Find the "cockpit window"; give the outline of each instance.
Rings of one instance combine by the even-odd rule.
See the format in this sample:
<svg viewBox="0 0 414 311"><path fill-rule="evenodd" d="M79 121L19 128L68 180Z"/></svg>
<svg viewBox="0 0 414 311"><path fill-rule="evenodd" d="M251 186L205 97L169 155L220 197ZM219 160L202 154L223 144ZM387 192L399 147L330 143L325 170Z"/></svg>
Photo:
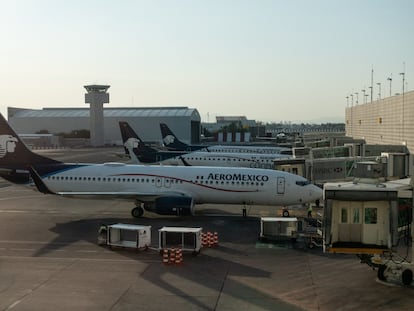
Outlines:
<svg viewBox="0 0 414 311"><path fill-rule="evenodd" d="M296 181L296 184L300 186L305 186L310 184L310 181L306 180L304 181Z"/></svg>

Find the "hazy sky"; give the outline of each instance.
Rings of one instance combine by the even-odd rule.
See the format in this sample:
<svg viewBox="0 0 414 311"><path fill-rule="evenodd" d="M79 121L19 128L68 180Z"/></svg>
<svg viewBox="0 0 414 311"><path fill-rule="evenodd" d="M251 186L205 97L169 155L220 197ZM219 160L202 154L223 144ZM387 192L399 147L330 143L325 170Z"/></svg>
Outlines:
<svg viewBox="0 0 414 311"><path fill-rule="evenodd" d="M401 92L404 63L408 90L414 89L414 1L410 0L309 0L305 1L293 0L204 0L92 1L82 0L0 0L0 112L5 114L7 106L27 108L60 107L84 107L84 84L110 84L110 107L134 106L138 107L185 106L198 109L203 121L214 121L217 115L243 115L259 121L343 121L347 95L357 92L362 103L361 90L371 85L371 67L374 67L374 99L378 93L377 82L381 82L382 96L389 95L389 82L387 78L392 74L392 93Z"/></svg>

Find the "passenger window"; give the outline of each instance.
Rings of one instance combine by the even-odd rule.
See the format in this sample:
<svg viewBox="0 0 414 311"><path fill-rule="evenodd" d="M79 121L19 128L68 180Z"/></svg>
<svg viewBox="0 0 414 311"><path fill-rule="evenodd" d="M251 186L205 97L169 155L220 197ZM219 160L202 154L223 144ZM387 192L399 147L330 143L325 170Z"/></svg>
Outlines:
<svg viewBox="0 0 414 311"><path fill-rule="evenodd" d="M359 208L354 208L353 211L353 223L355 224L359 224L360 222L360 212Z"/></svg>
<svg viewBox="0 0 414 311"><path fill-rule="evenodd" d="M346 208L342 208L341 211L341 223L348 223L347 210Z"/></svg>
<svg viewBox="0 0 414 311"><path fill-rule="evenodd" d="M376 224L377 222L377 208L365 208L365 212L364 223L367 224Z"/></svg>

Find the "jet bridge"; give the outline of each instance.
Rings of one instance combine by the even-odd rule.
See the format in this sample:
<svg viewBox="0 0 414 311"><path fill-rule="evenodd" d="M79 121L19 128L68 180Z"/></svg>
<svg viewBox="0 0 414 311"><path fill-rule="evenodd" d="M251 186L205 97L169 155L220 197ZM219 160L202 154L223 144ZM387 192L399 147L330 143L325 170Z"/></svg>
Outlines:
<svg viewBox="0 0 414 311"><path fill-rule="evenodd" d="M414 265L412 261L414 257L414 250L412 246L414 231L412 224L413 220L413 187L410 179L401 179L393 181L380 183L371 180L337 183L328 183L324 185L324 215L323 246L324 252L356 254L362 262L378 269L378 279L382 281L388 281L413 287ZM409 250L411 246L411 263L409 259Z"/></svg>
<svg viewBox="0 0 414 311"><path fill-rule="evenodd" d="M337 183L326 183L324 186L324 246L324 251L334 253L376 254L380 254L391 251L393 246L396 246L400 237L399 229L403 225L401 217L399 201L409 187L409 180L399 181L379 183L377 182L360 181Z"/></svg>

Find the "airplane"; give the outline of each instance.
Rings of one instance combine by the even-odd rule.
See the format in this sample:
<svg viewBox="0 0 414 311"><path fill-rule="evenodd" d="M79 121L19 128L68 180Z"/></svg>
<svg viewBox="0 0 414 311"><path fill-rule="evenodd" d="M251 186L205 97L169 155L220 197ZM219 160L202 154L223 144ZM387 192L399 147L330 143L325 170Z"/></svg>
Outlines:
<svg viewBox="0 0 414 311"><path fill-rule="evenodd" d="M150 211L163 215L194 215L194 205L203 203L216 204L245 204L283 206L313 202L322 197L322 189L312 184L303 177L285 172L273 170L240 168L133 165L122 163L89 164L85 163L65 163L34 153L28 148L0 113L0 176L13 183L35 188L41 193L66 197L109 199L123 199L135 202L136 206L131 211L132 217L141 217L145 210Z"/></svg>
<svg viewBox="0 0 414 311"><path fill-rule="evenodd" d="M163 143L166 148L170 150L179 151L199 151L218 152L226 152L233 153L231 152L244 153L272 154L292 154L291 148L272 146L253 146L231 145L189 145L179 140L169 127L164 123L160 123L160 127L162 135Z"/></svg>
<svg viewBox="0 0 414 311"><path fill-rule="evenodd" d="M241 167L258 168L273 169L274 165L273 161L277 158L287 159L292 157L290 155L280 154L272 154L237 152L223 152L203 151L185 152L181 151L181 154L171 156L173 152L163 151L159 151L142 144L135 131L131 128L127 122L120 121L119 123L122 137L124 142L124 146L131 158L136 163L145 163L182 166L209 166L232 167ZM165 156L167 154L170 156Z"/></svg>

